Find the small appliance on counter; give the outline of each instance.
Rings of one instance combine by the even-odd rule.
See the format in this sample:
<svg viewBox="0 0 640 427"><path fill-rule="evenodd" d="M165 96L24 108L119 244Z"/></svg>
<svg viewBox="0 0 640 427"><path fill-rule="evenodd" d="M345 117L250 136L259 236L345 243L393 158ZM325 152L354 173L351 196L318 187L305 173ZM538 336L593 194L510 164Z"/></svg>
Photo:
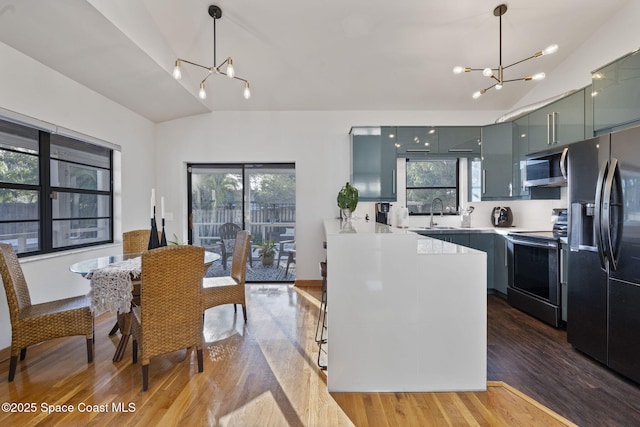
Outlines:
<svg viewBox="0 0 640 427"><path fill-rule="evenodd" d="M403 206L398 209L397 208L395 224L398 228L405 228L407 227L406 223L408 219L409 215L409 209Z"/></svg>
<svg viewBox="0 0 640 427"><path fill-rule="evenodd" d="M510 207L494 207L491 213L491 222L494 227L511 227L513 223L513 215Z"/></svg>
<svg viewBox="0 0 640 427"><path fill-rule="evenodd" d="M389 213L391 204L387 202L387 203L382 202L384 203L376 203L375 205L376 217L376 222L379 223L388 225L389 223Z"/></svg>
<svg viewBox="0 0 640 427"><path fill-rule="evenodd" d="M474 210L474 206L471 206L467 209L465 209L461 211L461 227L464 228L470 228L471 226L471 214Z"/></svg>

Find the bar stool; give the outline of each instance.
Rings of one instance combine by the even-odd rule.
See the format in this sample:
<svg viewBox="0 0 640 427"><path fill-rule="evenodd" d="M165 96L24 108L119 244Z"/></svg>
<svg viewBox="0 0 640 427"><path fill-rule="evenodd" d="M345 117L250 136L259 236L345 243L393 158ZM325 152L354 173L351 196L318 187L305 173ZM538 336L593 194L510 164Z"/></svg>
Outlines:
<svg viewBox="0 0 640 427"><path fill-rule="evenodd" d="M319 368L323 370L327 370L327 365L320 364L320 359L322 352L322 345L327 343L327 339L325 337L325 332L327 329L327 262L320 262L320 273L322 278L321 297L321 301L317 323L315 337L315 341L319 344L317 364Z"/></svg>

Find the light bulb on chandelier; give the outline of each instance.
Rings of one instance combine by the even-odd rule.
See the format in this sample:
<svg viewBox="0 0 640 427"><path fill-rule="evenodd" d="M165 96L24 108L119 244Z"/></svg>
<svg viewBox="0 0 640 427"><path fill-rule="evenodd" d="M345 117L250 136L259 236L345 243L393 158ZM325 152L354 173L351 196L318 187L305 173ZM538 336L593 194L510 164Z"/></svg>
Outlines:
<svg viewBox="0 0 640 427"><path fill-rule="evenodd" d="M207 95L206 93L205 86L204 82L201 82L199 90L198 95L202 100L206 99Z"/></svg>

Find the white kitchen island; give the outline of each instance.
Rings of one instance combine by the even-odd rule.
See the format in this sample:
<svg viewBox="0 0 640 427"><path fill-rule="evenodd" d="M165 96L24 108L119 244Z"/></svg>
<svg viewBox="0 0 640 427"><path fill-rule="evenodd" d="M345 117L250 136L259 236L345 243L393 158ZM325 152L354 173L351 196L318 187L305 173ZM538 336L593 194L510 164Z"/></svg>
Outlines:
<svg viewBox="0 0 640 427"><path fill-rule="evenodd" d="M362 219L347 221L324 220L327 245L328 329L328 389L332 392L395 392L474 391L486 389L486 253Z"/></svg>

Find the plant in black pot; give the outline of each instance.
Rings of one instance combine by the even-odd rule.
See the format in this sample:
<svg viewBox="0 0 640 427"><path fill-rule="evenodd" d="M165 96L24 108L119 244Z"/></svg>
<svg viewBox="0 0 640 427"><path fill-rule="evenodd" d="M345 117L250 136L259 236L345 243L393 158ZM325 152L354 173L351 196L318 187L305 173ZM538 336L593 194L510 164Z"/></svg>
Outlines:
<svg viewBox="0 0 640 427"><path fill-rule="evenodd" d="M358 190L347 182L338 193L337 200L338 207L341 209L342 216L347 219L350 219L353 212L355 210L358 203Z"/></svg>
<svg viewBox="0 0 640 427"><path fill-rule="evenodd" d="M258 244L257 243L259 259L261 257L263 266L268 266L273 264L276 251L276 242L272 240L267 240L262 243Z"/></svg>

